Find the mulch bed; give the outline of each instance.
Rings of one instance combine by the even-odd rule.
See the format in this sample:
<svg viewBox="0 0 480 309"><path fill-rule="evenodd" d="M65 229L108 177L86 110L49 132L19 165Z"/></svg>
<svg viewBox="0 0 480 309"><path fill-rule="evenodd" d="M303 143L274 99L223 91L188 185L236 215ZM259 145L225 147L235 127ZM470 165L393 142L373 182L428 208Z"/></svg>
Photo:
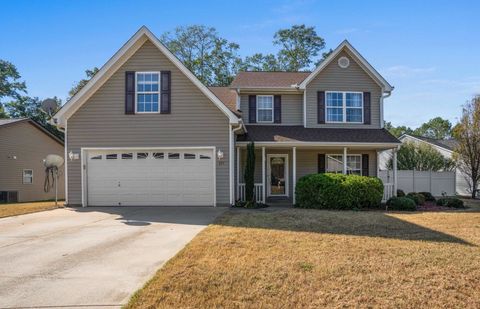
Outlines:
<svg viewBox="0 0 480 309"><path fill-rule="evenodd" d="M441 206L436 205L436 203L435 202L427 201L424 205L418 206L417 205L417 210L420 211L438 211L453 210L457 210L456 208ZM464 208L459 208L462 209Z"/></svg>

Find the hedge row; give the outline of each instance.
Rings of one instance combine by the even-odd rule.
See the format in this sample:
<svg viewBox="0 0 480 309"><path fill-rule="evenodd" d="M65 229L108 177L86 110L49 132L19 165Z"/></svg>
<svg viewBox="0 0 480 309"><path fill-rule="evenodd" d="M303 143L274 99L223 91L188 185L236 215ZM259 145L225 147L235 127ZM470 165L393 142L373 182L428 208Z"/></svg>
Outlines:
<svg viewBox="0 0 480 309"><path fill-rule="evenodd" d="M353 175L349 175L325 173L326 174L313 174L305 176L299 179L296 185L296 207L305 208L330 209L357 209L379 207L383 196L383 183L378 178Z"/></svg>

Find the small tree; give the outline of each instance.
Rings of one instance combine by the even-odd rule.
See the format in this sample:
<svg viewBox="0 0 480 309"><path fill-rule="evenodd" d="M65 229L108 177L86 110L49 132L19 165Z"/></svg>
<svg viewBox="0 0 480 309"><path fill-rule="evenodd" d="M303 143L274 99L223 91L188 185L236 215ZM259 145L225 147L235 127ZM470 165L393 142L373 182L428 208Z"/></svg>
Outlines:
<svg viewBox="0 0 480 309"><path fill-rule="evenodd" d="M453 131L453 135L458 142L458 145L455 149L455 157L459 169L466 175L466 179L468 183L472 198L476 197L477 190L480 180L480 96L477 96L463 106L462 116L458 125L456 125Z"/></svg>
<svg viewBox="0 0 480 309"><path fill-rule="evenodd" d="M251 142L247 147L247 152L246 165L244 174L245 182L245 195L247 204L251 203L253 204L255 200L254 191L254 184L255 162L255 147L253 142Z"/></svg>
<svg viewBox="0 0 480 309"><path fill-rule="evenodd" d="M418 144L410 142L402 144L397 154L397 165L399 170L413 170L426 171L430 170L435 171L446 171L454 169L454 162L451 160L443 157L440 152L439 152L430 145ZM390 159L387 165L390 170L393 166L393 158Z"/></svg>

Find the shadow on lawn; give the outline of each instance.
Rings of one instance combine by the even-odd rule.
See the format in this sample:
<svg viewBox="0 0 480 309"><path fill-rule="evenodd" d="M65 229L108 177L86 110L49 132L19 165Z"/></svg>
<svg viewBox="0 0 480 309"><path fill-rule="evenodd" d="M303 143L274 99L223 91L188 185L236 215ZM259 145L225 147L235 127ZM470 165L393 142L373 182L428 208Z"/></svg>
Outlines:
<svg viewBox="0 0 480 309"><path fill-rule="evenodd" d="M384 212L374 211L357 212L353 211L333 211L302 209L283 209L275 210L271 209L267 211L257 211L233 210L218 218L215 223L221 225L237 227L270 229L290 231L362 236L387 238L405 240L411 240L454 243L472 246L474 245L460 238L405 221L390 215Z"/></svg>

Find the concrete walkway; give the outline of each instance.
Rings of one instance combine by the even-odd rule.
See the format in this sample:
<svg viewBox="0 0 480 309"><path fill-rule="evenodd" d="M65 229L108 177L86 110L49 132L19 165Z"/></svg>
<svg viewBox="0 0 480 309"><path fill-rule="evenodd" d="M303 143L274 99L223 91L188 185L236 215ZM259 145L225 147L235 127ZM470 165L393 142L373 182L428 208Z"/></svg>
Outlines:
<svg viewBox="0 0 480 309"><path fill-rule="evenodd" d="M227 208L187 207L97 207L93 208L66 208L0 219L0 308L76 307L116 308L127 302L132 293L142 286L163 264L180 250L198 233Z"/></svg>

